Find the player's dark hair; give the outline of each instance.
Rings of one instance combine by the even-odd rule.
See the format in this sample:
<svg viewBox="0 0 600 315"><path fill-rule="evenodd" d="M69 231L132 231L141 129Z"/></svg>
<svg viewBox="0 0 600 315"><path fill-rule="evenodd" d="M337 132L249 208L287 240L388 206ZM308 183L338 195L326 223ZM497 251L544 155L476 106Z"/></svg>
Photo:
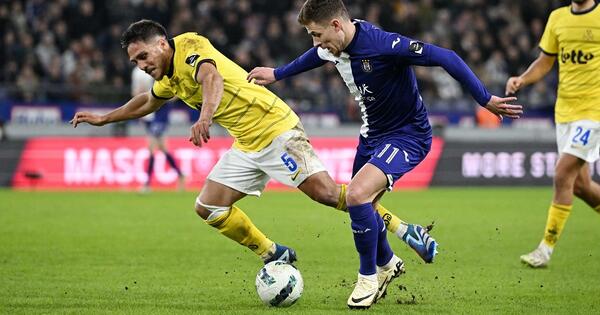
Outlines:
<svg viewBox="0 0 600 315"><path fill-rule="evenodd" d="M146 41L156 36L163 36L166 38L168 37L166 29L159 23L151 20L144 19L130 24L128 28L123 33L120 41L122 48L127 49L130 44L134 42L141 41Z"/></svg>
<svg viewBox="0 0 600 315"><path fill-rule="evenodd" d="M350 18L347 10L342 0L307 0L303 5L298 15L298 22L303 25L307 25L312 22L321 24L328 22L333 19L340 17L349 20Z"/></svg>

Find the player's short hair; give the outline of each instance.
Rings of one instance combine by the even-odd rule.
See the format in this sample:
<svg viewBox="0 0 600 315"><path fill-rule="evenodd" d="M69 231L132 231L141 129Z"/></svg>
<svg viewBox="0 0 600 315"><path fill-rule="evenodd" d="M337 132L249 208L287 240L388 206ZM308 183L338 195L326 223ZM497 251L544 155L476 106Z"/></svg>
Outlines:
<svg viewBox="0 0 600 315"><path fill-rule="evenodd" d="M298 22L303 25L307 25L312 22L319 23L325 23L335 18L340 17L349 20L350 18L347 10L342 0L307 0L303 5L298 15Z"/></svg>
<svg viewBox="0 0 600 315"><path fill-rule="evenodd" d="M129 26L123 33L120 40L122 48L127 49L130 44L139 41L146 41L156 36L162 36L166 38L168 37L166 29L159 23L155 21L143 19L129 25Z"/></svg>

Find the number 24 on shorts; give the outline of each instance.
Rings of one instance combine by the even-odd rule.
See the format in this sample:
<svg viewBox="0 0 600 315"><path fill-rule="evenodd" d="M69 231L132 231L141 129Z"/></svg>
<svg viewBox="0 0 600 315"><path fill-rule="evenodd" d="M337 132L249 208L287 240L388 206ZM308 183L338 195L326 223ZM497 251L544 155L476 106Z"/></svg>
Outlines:
<svg viewBox="0 0 600 315"><path fill-rule="evenodd" d="M588 144L589 139L591 131L591 129L584 130L583 128L578 126L576 129L576 133L572 139L573 144L578 144L582 143L584 146Z"/></svg>
<svg viewBox="0 0 600 315"><path fill-rule="evenodd" d="M298 168L296 161L290 156L289 157L288 153L285 153L280 157L286 167L292 172L296 171Z"/></svg>

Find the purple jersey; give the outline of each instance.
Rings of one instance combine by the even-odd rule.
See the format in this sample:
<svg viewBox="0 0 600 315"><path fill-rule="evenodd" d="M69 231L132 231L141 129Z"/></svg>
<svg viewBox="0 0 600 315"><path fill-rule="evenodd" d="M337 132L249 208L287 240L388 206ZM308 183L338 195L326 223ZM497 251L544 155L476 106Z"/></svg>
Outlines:
<svg viewBox="0 0 600 315"><path fill-rule="evenodd" d="M360 106L363 123L360 130L361 136L369 143L375 145L388 136L407 136L414 139L429 139L431 135L431 128L428 121L427 112L419 92L415 75L411 65L434 66L441 66L455 78L466 86L479 104L484 105L489 101L491 95L463 61L452 51L429 44L410 39L401 35L384 31L365 21L355 20L356 31L352 40L339 56L335 56L326 49L314 47L292 62L275 70L275 76L277 80L324 65L327 61L333 62L349 90Z"/></svg>
<svg viewBox="0 0 600 315"><path fill-rule="evenodd" d="M410 65L410 58L423 58L423 47L418 51L412 52L407 48L409 41L401 36L383 31L366 22L356 22L356 32L352 41L341 54L338 58L325 49L317 48L317 53L320 59L334 62L339 73L360 107L363 124L360 129L361 136L372 142L389 135L409 134L421 138L427 138L431 136L431 128L428 121L426 109L418 90L414 72Z"/></svg>

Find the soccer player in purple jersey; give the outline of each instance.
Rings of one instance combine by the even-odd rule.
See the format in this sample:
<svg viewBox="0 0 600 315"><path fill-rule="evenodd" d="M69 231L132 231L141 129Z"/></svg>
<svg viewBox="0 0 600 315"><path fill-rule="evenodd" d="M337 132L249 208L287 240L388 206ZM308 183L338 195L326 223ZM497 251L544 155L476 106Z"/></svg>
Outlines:
<svg viewBox="0 0 600 315"><path fill-rule="evenodd" d="M390 281L397 276L403 263L392 251L387 241L384 223L374 210L373 205L400 177L413 169L425 158L431 147L432 133L425 106L419 93L412 65L429 66L440 66L466 87L478 103L499 117L519 118L522 113L522 105L507 104L517 99L513 97L503 98L491 95L462 59L452 51L405 37L401 35L384 31L365 21L351 20L342 0L309 0L304 3L297 19L313 38L314 47L290 63L275 69L263 67L253 69L248 76L248 80L253 80L256 84L265 85L323 65L332 61L360 107L363 121L353 168L353 177L348 187L346 199L351 219L351 226L360 260L360 266L357 283L347 303L350 308L367 308L384 296ZM427 242L427 239L420 239L415 242Z"/></svg>

